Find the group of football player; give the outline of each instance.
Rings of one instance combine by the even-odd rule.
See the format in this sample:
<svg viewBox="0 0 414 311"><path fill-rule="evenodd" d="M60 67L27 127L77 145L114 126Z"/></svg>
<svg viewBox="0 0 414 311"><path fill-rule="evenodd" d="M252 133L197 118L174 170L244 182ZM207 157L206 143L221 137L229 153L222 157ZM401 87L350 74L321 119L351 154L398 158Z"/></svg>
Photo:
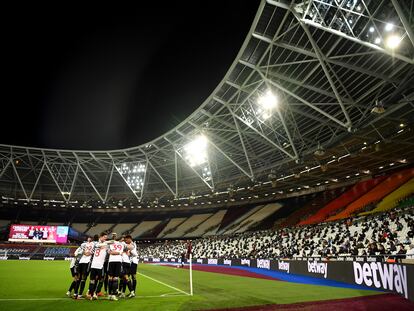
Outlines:
<svg viewBox="0 0 414 311"><path fill-rule="evenodd" d="M126 235L120 238L117 237L116 233L112 233L111 240L108 239L108 234L104 232L97 236L88 239L78 247L71 261L70 268L73 280L66 294L75 299L82 299L87 279L90 275L89 287L85 298L91 300L97 300L99 296L106 296L102 291L103 286L109 300L116 300L126 297L126 287L129 291L128 298L134 298L137 282L136 276L138 263L138 255L137 246L130 235Z"/></svg>

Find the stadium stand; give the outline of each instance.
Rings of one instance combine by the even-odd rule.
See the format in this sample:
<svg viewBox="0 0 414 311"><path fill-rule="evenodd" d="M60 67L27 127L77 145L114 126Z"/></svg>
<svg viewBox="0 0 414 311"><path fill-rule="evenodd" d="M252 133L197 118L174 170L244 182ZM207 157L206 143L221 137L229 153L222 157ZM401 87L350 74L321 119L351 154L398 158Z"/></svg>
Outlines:
<svg viewBox="0 0 414 311"><path fill-rule="evenodd" d="M262 207L263 209L263 205L259 205L252 208L248 211L242 215L241 215L237 218L234 219L234 221L230 222L228 226L218 231L218 234L231 234L235 232L239 227L242 223L242 222L253 214L260 210Z"/></svg>
<svg viewBox="0 0 414 311"><path fill-rule="evenodd" d="M105 232L110 231L110 230L113 225L113 224L98 223L93 226L90 227L86 232L87 234L91 236L98 235L102 232Z"/></svg>
<svg viewBox="0 0 414 311"><path fill-rule="evenodd" d="M391 209L395 207L401 199L402 199L414 193L414 177L407 182L384 198L381 202L377 204L376 208L372 210L361 214L367 214L386 211Z"/></svg>
<svg viewBox="0 0 414 311"><path fill-rule="evenodd" d="M131 223L118 223L120 224L116 224L113 228L112 226L112 232L115 232L119 234L123 234L123 233L128 231L128 232L137 224Z"/></svg>
<svg viewBox="0 0 414 311"><path fill-rule="evenodd" d="M284 228L275 231L271 230L247 232L230 236L217 236L200 239L193 241L194 258L271 258L282 257L286 258L299 257L344 256L381 256L388 254L403 257L411 253L414 235L414 210L411 206L369 217L360 217L350 220L298 227ZM168 242L162 244L140 245L140 256L145 257L170 258L186 250L182 242Z"/></svg>
<svg viewBox="0 0 414 311"><path fill-rule="evenodd" d="M336 199L330 202L311 216L301 221L299 225L313 224L324 221L330 215L344 208L352 202L354 201L370 190L387 177L381 176L379 177L360 182L356 184Z"/></svg>
<svg viewBox="0 0 414 311"><path fill-rule="evenodd" d="M168 217L167 219L164 219L155 226L147 231L140 235L140 238L156 238L162 231L165 227L169 221Z"/></svg>
<svg viewBox="0 0 414 311"><path fill-rule="evenodd" d="M179 225L177 226L167 234L165 234L164 238L170 238L181 237L190 232L194 230L199 224L207 219L212 215L210 214L195 214L186 219L186 220Z"/></svg>
<svg viewBox="0 0 414 311"><path fill-rule="evenodd" d="M229 208L224 216L219 228L215 231L220 231L227 227L228 225L237 219L237 217L239 217L250 210L251 208L251 206L234 206L236 207L231 207Z"/></svg>
<svg viewBox="0 0 414 311"><path fill-rule="evenodd" d="M252 214L243 221L240 224L235 231L232 232L239 233L244 232L253 227L259 223L264 219L275 212L282 207L282 205L277 203L271 203L273 204L268 204L264 206L256 212Z"/></svg>
<svg viewBox="0 0 414 311"><path fill-rule="evenodd" d="M213 214L208 218L197 226L196 229L189 233L184 236L187 237L197 237L202 236L206 234L212 235L213 234L217 231L218 227L222 220L226 212L226 210L221 210Z"/></svg>
<svg viewBox="0 0 414 311"><path fill-rule="evenodd" d="M173 231L173 230L187 219L186 217L182 217L180 218L172 218L167 224L157 237L160 238L164 237L167 234Z"/></svg>
<svg viewBox="0 0 414 311"><path fill-rule="evenodd" d="M73 223L71 226L72 228L81 233L83 233L87 231L89 227L89 224L85 223Z"/></svg>
<svg viewBox="0 0 414 311"><path fill-rule="evenodd" d="M162 222L159 220L155 221L143 221L137 226L133 229L131 233L130 233L133 238L137 238L144 234L148 231L152 229Z"/></svg>
<svg viewBox="0 0 414 311"><path fill-rule="evenodd" d="M327 221L331 221L345 218L359 211L366 206L380 200L388 194L399 187L414 176L414 169L410 168L405 170L394 173L371 190L361 197L353 202L349 205L342 211L335 215L328 218Z"/></svg>
<svg viewBox="0 0 414 311"><path fill-rule="evenodd" d="M332 190L328 190L314 195L314 197L305 205L301 208L297 210L287 217L285 221L281 225L281 227L284 227L296 225L300 220L306 218L310 214L318 210L330 201L342 194L340 193L345 192L346 188L337 188Z"/></svg>

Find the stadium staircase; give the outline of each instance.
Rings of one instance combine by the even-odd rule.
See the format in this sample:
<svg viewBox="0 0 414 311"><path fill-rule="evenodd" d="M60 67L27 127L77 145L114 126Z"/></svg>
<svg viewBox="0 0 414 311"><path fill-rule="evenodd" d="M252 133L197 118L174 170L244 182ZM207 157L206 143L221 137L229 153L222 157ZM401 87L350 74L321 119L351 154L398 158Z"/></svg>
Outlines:
<svg viewBox="0 0 414 311"><path fill-rule="evenodd" d="M337 214L328 218L327 221L332 221L346 218L358 212L365 207L375 202L379 201L387 195L405 183L410 179L414 177L414 168L410 168L402 171L397 172L393 174L380 183L375 187L371 190L353 202L349 205L343 210Z"/></svg>
<svg viewBox="0 0 414 311"><path fill-rule="evenodd" d="M376 208L368 212L362 213L358 215L365 215L379 212L383 212L391 209L397 206L399 201L414 193L414 178L410 179L410 180L382 199L382 201L377 204Z"/></svg>
<svg viewBox="0 0 414 311"><path fill-rule="evenodd" d="M344 208L351 203L373 188L386 178L385 176L379 177L360 182L356 184L350 189L337 198L330 202L311 216L299 222L299 225L306 225L318 223L322 222L331 215L335 213Z"/></svg>
<svg viewBox="0 0 414 311"><path fill-rule="evenodd" d="M287 227L295 225L308 215L317 211L327 204L329 202L341 195L347 189L342 187L334 189L324 191L315 195L308 203L301 208L291 214L281 225L281 227Z"/></svg>

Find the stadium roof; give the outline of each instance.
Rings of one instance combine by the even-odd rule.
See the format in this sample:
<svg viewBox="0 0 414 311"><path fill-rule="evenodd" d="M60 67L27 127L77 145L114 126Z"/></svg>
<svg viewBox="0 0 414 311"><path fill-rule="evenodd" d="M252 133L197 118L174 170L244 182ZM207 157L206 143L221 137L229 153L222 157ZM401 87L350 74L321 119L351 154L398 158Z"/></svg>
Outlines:
<svg viewBox="0 0 414 311"><path fill-rule="evenodd" d="M163 206L176 200L190 203L199 198L210 200L212 196L235 197L240 198L252 189L256 189L255 196L269 196L295 194L306 189L317 189L328 184L350 181L412 163L414 159L414 139L411 130L414 114L414 8L411 1L332 1L326 0L300 1L268 1L261 2L250 30L236 58L225 76L208 98L183 122L163 135L140 146L117 150L99 151L45 149L6 145L0 145L0 192L3 198L17 198L25 200L60 200L68 204L74 202L98 201L106 204L125 201Z"/></svg>

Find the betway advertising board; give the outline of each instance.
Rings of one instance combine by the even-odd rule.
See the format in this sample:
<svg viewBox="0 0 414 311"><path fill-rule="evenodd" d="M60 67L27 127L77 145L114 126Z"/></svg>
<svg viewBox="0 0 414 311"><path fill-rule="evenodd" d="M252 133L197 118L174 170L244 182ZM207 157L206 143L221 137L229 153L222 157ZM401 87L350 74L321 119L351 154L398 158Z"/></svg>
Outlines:
<svg viewBox="0 0 414 311"><path fill-rule="evenodd" d="M219 259L213 258L205 259L193 259L193 263L199 264L233 266L235 267L240 266L270 270L291 274L302 275L347 283L364 286L371 288L397 293L414 302L414 265L410 264L390 263L375 261L363 261L356 258L353 261L349 260L325 261L320 258L305 260L305 258L298 260L286 260L280 259L276 260L262 259ZM160 259L165 262L171 261L171 259ZM154 261L150 258L146 258L150 262Z"/></svg>

